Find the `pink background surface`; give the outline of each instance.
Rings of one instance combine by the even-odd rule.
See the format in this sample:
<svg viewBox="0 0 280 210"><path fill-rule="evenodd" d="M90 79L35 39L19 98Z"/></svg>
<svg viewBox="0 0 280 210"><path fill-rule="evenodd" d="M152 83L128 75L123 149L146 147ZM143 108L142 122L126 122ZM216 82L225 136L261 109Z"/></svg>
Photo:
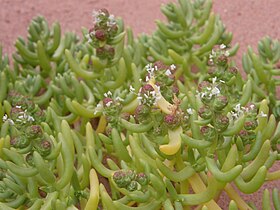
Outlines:
<svg viewBox="0 0 280 210"><path fill-rule="evenodd" d="M45 16L49 23L60 21L63 31L75 31L79 33L82 26L90 28L92 20L91 14L92 10L104 7L108 9L113 15L123 17L124 21L127 26L131 26L136 34L142 32L151 33L155 27L154 19L164 19L160 12L159 6L163 3L169 2L169 0L82 0L79 1L75 0L24 0L0 0L0 42L4 48L4 53L10 54L15 51L13 45L18 35L25 37L27 33L27 27L32 18L39 14ZM240 43L240 48L238 55L235 59L240 68L241 56L246 49L248 45L255 47L257 43L263 36L268 35L274 38L279 38L280 30L280 0L215 0L213 9L217 13L219 13L228 30L234 33L233 43ZM261 189L259 192L247 197L252 200L256 203L260 201L261 193ZM277 187L280 189L280 182L271 182L269 188ZM228 203L227 199L222 199L221 203Z"/></svg>

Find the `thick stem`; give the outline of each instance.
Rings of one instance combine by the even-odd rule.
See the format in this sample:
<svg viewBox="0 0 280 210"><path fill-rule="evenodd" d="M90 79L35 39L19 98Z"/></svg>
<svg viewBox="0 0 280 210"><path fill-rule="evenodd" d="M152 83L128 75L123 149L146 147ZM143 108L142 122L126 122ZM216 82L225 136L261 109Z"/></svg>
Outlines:
<svg viewBox="0 0 280 210"><path fill-rule="evenodd" d="M271 181L275 180L280 179L280 170L279 170L272 172L268 172L266 177L267 181Z"/></svg>
<svg viewBox="0 0 280 210"><path fill-rule="evenodd" d="M230 199L235 201L237 205L240 210L251 210L253 209L249 206L248 205L240 196L235 190L232 186L231 184L227 184L224 189L230 198Z"/></svg>
<svg viewBox="0 0 280 210"><path fill-rule="evenodd" d="M188 180L192 188L195 193L200 193L206 190L206 187L199 175L197 173L195 174L191 177ZM213 199L209 201L204 204L204 205L208 207L209 210L222 210L214 200Z"/></svg>

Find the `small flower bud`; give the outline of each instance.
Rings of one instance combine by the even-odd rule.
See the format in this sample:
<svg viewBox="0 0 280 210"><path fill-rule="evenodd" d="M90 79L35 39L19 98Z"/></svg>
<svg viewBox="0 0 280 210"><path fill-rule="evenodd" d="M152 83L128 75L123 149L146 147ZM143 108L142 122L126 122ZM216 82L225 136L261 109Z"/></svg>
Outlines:
<svg viewBox="0 0 280 210"><path fill-rule="evenodd" d="M177 128L180 125L181 121L179 116L175 114L169 114L164 117L164 121L168 128L173 129Z"/></svg>
<svg viewBox="0 0 280 210"><path fill-rule="evenodd" d="M101 59L106 59L107 55L106 49L103 47L99 47L97 48L96 49L96 56L100 58Z"/></svg>
<svg viewBox="0 0 280 210"><path fill-rule="evenodd" d="M27 108L24 102L25 102L25 97L21 94L15 91L10 91L8 97L8 99L10 99L12 107L20 106L22 109L26 109Z"/></svg>
<svg viewBox="0 0 280 210"><path fill-rule="evenodd" d="M140 105L138 105L135 110L135 117L138 122L142 122L146 120L147 120L151 110L149 106L142 104Z"/></svg>
<svg viewBox="0 0 280 210"><path fill-rule="evenodd" d="M110 107L114 102L112 98L107 97L103 99L103 106L106 107Z"/></svg>
<svg viewBox="0 0 280 210"><path fill-rule="evenodd" d="M143 94L148 94L149 92L154 91L154 87L153 89L152 85L148 84L146 84L140 89L140 93Z"/></svg>
<svg viewBox="0 0 280 210"><path fill-rule="evenodd" d="M50 154L52 147L52 145L50 141L46 140L41 140L43 141L38 142L35 146L36 151L43 157L44 157Z"/></svg>
<svg viewBox="0 0 280 210"><path fill-rule="evenodd" d="M208 74L212 76L212 77L215 76L216 71L216 67L210 67L208 70Z"/></svg>
<svg viewBox="0 0 280 210"><path fill-rule="evenodd" d="M233 75L237 75L238 72L238 68L236 67L229 67L228 70L229 73Z"/></svg>
<svg viewBox="0 0 280 210"><path fill-rule="evenodd" d="M41 137L43 133L40 125L32 125L28 127L27 128L25 133L27 137L32 139L39 138Z"/></svg>
<svg viewBox="0 0 280 210"><path fill-rule="evenodd" d="M138 182L133 180L133 182L132 180L126 188L127 190L133 192L131 191L135 191L141 189L141 185L140 187Z"/></svg>
<svg viewBox="0 0 280 210"><path fill-rule="evenodd" d="M165 86L165 87L160 90L162 90L161 93L162 95L167 101L172 103L172 101L174 98L174 94L172 88L171 88L167 86Z"/></svg>
<svg viewBox="0 0 280 210"><path fill-rule="evenodd" d="M216 77L219 78L223 77L224 73L224 70L216 67L217 66L213 66L208 70L208 74L212 77Z"/></svg>
<svg viewBox="0 0 280 210"><path fill-rule="evenodd" d="M220 111L228 104L228 100L226 96L220 95L216 97L215 98L213 103L213 107L215 111Z"/></svg>
<svg viewBox="0 0 280 210"><path fill-rule="evenodd" d="M136 180L140 185L145 186L149 183L149 181L148 177L145 173L141 172L143 173L138 173L136 179Z"/></svg>
<svg viewBox="0 0 280 210"><path fill-rule="evenodd" d="M110 32L110 36L112 36L116 35L118 31L118 28L117 24L113 24L113 26L112 24L109 30Z"/></svg>
<svg viewBox="0 0 280 210"><path fill-rule="evenodd" d="M222 132L226 130L229 124L229 118L227 116L223 115L219 115L215 117L214 122L215 128L218 132Z"/></svg>
<svg viewBox="0 0 280 210"><path fill-rule="evenodd" d="M130 176L127 176L127 173L123 170L118 170L120 171L116 171L113 175L113 179L116 184L119 188L123 188L127 187L130 183L132 181Z"/></svg>
<svg viewBox="0 0 280 210"><path fill-rule="evenodd" d="M127 169L126 174L131 180L135 180L137 175L134 170L128 170Z"/></svg>
<svg viewBox="0 0 280 210"><path fill-rule="evenodd" d="M97 12L102 13L107 17L109 17L109 15L110 15L108 10L106 8L102 8Z"/></svg>
<svg viewBox="0 0 280 210"><path fill-rule="evenodd" d="M10 145L13 147L21 149L26 148L28 145L29 147L30 141L25 135L20 135L22 136L18 136L10 139Z"/></svg>
<svg viewBox="0 0 280 210"><path fill-rule="evenodd" d="M223 80L227 82L228 81L234 76L236 76L238 72L238 69L235 67L229 67L224 73L222 76Z"/></svg>
<svg viewBox="0 0 280 210"><path fill-rule="evenodd" d="M108 137L111 136L112 131L112 127L108 125L105 130L105 133Z"/></svg>
<svg viewBox="0 0 280 210"><path fill-rule="evenodd" d="M44 111L40 109L36 111L33 115L34 118L37 123L44 122L46 120L46 116Z"/></svg>
<svg viewBox="0 0 280 210"><path fill-rule="evenodd" d="M256 138L256 136L255 132L246 130L241 130L238 135L239 135L242 140L244 145L249 144Z"/></svg>
<svg viewBox="0 0 280 210"><path fill-rule="evenodd" d="M217 58L217 65L221 66L225 66L227 64L228 60L227 56L223 54L221 55Z"/></svg>
<svg viewBox="0 0 280 210"><path fill-rule="evenodd" d="M203 136L204 136L207 141L211 141L215 138L216 134L215 129L209 126L202 126L200 130Z"/></svg>
<svg viewBox="0 0 280 210"><path fill-rule="evenodd" d="M106 34L104 30L100 29L101 30L96 30L95 33L95 37L96 39L101 41L105 41L107 37L106 38Z"/></svg>
<svg viewBox="0 0 280 210"><path fill-rule="evenodd" d="M162 136L166 135L167 131L167 129L165 125L166 124L161 124L158 123L154 124L152 129L149 131L153 134L151 135L158 136Z"/></svg>
<svg viewBox="0 0 280 210"><path fill-rule="evenodd" d="M172 90L173 94L178 95L179 93L179 89L177 85L173 85L172 88Z"/></svg>
<svg viewBox="0 0 280 210"><path fill-rule="evenodd" d="M251 118L253 118L257 117L258 113L258 110L255 104L251 103L248 103L245 107L246 113L247 111L247 116Z"/></svg>
<svg viewBox="0 0 280 210"><path fill-rule="evenodd" d="M161 61L156 61L154 64L154 68L157 68L157 70L164 70L168 69L168 66L166 65Z"/></svg>
<svg viewBox="0 0 280 210"><path fill-rule="evenodd" d="M107 56L109 60L113 59L115 55L115 48L110 46L109 46L106 48L107 52Z"/></svg>
<svg viewBox="0 0 280 210"><path fill-rule="evenodd" d="M213 115L211 110L208 106L204 106L202 107L198 110L198 114L201 118L206 119L210 119L212 116Z"/></svg>
<svg viewBox="0 0 280 210"><path fill-rule="evenodd" d="M35 107L36 107L34 102L30 99L26 101L26 106L27 106L26 110L31 113L33 113L35 111Z"/></svg>
<svg viewBox="0 0 280 210"><path fill-rule="evenodd" d="M96 31L98 26L96 24L95 26L89 29L89 35L90 35L95 33L95 29Z"/></svg>
<svg viewBox="0 0 280 210"><path fill-rule="evenodd" d="M111 98L106 96L107 97L103 99L103 114L105 115L106 119L107 122L110 123L113 127L116 126L117 126L119 119L122 107L122 106L117 99L116 101Z"/></svg>
<svg viewBox="0 0 280 210"><path fill-rule="evenodd" d="M202 95L201 98L202 103L206 105L207 106L209 106L211 104L212 100L212 96L208 94L204 94L206 95Z"/></svg>
<svg viewBox="0 0 280 210"><path fill-rule="evenodd" d="M33 153L28 153L25 158L26 162L31 166L35 166L33 157Z"/></svg>
<svg viewBox="0 0 280 210"><path fill-rule="evenodd" d="M141 104L143 104L149 106L153 106L155 103L157 99L157 96L155 91L153 87L149 84L144 84L146 85L142 86L138 94L138 97L137 97Z"/></svg>
<svg viewBox="0 0 280 210"><path fill-rule="evenodd" d="M203 82L199 83L198 87L198 91L201 92L206 91L204 90L208 90L206 89L212 86L211 85L210 82L206 81L201 81Z"/></svg>
<svg viewBox="0 0 280 210"><path fill-rule="evenodd" d="M10 113L11 118L12 120L16 120L19 116L23 114L23 110L20 108L18 107L20 106L15 106L17 107L12 107Z"/></svg>
<svg viewBox="0 0 280 210"><path fill-rule="evenodd" d="M258 124L257 120L251 119L246 119L245 123L244 124L244 128L247 130L254 130L258 125Z"/></svg>

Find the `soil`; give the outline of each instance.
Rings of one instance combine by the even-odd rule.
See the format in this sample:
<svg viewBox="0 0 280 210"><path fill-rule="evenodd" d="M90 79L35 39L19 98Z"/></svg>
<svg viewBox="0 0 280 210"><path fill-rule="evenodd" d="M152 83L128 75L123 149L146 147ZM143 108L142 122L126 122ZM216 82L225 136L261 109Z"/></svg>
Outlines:
<svg viewBox="0 0 280 210"><path fill-rule="evenodd" d="M21 36L25 37L27 33L27 27L32 18L39 14L45 16L49 23L56 21L60 22L63 30L74 31L80 34L82 26L90 28L92 20L91 13L93 9L107 8L110 12L116 16L123 17L125 24L132 27L136 35L143 32L148 33L153 31L155 27L154 19L164 19L160 12L160 5L172 0L133 0L75 0L50 0L46 1L34 0L23 1L17 0L0 0L0 44L3 44L4 53L10 54L15 51L13 45L17 37ZM241 68L241 54L246 51L248 44L256 48L258 40L267 35L273 38L279 38L280 32L279 16L280 0L265 0L261 1L251 0L216 0L214 3L214 12L219 13L228 30L234 33L233 43L240 43L240 48L236 61L237 65ZM244 196L246 199L251 200L261 208L260 200L263 188L254 194L249 196ZM280 182L272 182L264 186L269 188L278 187L280 190ZM228 203L228 199L221 199L223 203ZM273 169L280 168L280 166L275 166Z"/></svg>

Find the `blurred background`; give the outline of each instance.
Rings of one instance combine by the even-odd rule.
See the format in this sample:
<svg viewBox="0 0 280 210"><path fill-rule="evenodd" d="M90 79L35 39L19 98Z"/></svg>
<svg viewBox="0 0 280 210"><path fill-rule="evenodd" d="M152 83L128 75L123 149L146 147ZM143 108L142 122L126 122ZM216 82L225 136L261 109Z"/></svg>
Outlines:
<svg viewBox="0 0 280 210"><path fill-rule="evenodd" d="M154 19L164 19L160 11L160 5L174 0L79 0L27 0L0 0L0 42L4 47L4 52L11 54L14 50L13 45L16 38L20 35L25 37L28 25L33 17L40 14L46 17L50 25L53 21L60 21L63 31L75 31L80 34L80 30L82 26L90 28L92 21L92 11L96 9L107 8L110 13L123 18L126 25L132 27L135 33L151 33L155 27ZM263 36L268 35L274 38L279 38L280 32L280 0L213 0L213 11L220 15L228 30L234 33L233 41L240 43L239 57L248 45L256 46L256 44Z"/></svg>

